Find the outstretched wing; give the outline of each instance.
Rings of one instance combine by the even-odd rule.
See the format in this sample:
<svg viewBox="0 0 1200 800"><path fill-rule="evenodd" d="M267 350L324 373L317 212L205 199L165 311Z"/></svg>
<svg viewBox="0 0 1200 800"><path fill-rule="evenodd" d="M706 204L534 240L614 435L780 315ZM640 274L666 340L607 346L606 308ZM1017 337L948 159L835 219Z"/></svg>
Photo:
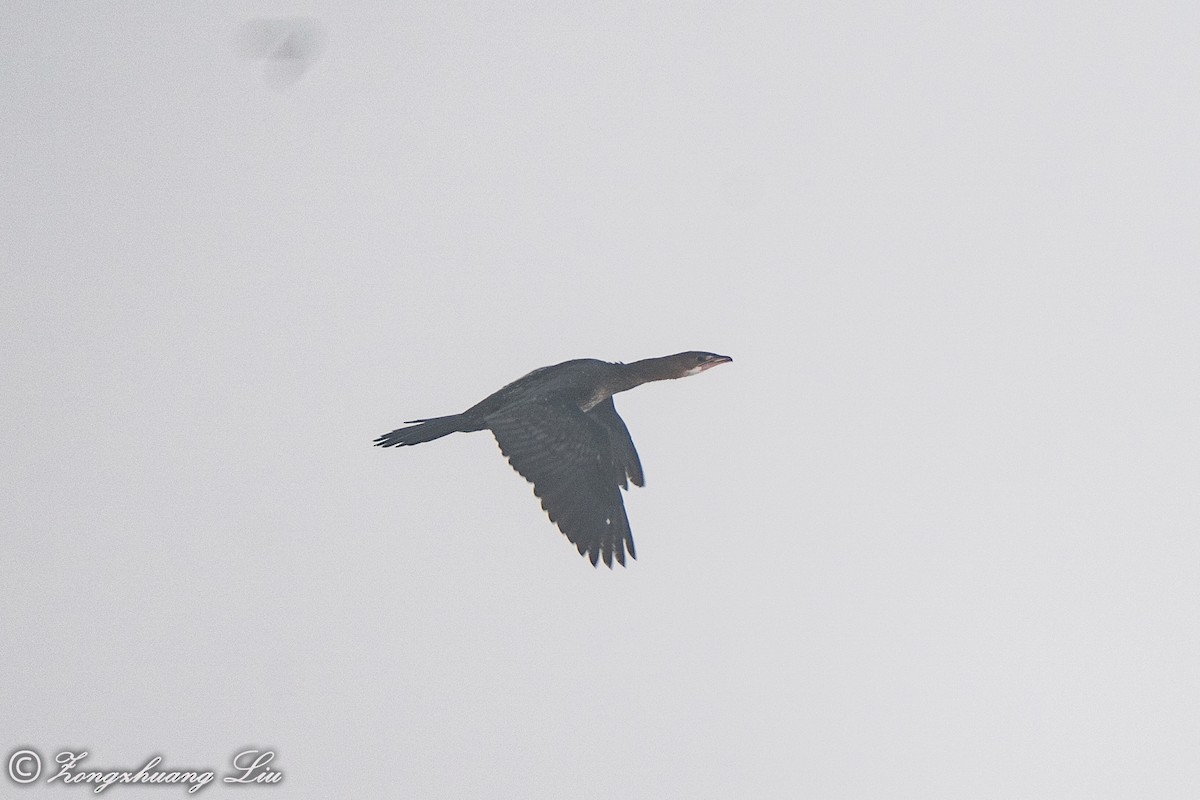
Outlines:
<svg viewBox="0 0 1200 800"><path fill-rule="evenodd" d="M624 485L629 464L626 454L614 451L612 435L606 427L571 404L539 400L512 405L488 417L487 422L504 454L517 472L531 482L544 510L571 542L595 565L601 557L611 569L613 559L624 566L626 550L635 559L636 553L620 489Z"/></svg>

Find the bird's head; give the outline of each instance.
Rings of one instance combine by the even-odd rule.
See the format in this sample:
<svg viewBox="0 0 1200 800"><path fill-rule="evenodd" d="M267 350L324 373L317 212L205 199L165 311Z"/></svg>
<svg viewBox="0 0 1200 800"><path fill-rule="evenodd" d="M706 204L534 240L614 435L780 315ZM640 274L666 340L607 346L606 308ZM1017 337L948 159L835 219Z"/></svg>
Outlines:
<svg viewBox="0 0 1200 800"><path fill-rule="evenodd" d="M675 379L697 374L712 367L732 361L732 357L699 351L689 351L667 356L645 359L633 362L626 367L635 378L631 386L635 386L645 382Z"/></svg>
<svg viewBox="0 0 1200 800"><path fill-rule="evenodd" d="M689 351L667 357L672 365L677 371L677 377L694 375L720 364L731 362L732 357L701 351Z"/></svg>

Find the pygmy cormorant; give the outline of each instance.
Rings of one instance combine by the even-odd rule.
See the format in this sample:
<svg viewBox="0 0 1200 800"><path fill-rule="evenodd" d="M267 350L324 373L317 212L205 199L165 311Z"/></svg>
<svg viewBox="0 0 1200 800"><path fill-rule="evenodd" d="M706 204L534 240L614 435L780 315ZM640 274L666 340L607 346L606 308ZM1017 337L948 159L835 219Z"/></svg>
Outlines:
<svg viewBox="0 0 1200 800"><path fill-rule="evenodd" d="M580 552L595 565L601 557L610 569L614 558L624 566L626 551L636 559L634 544L620 489L628 489L628 482L644 487L643 472L633 441L613 402L612 395L648 382L690 376L733 359L727 356L694 351L624 364L583 358L537 369L504 387L461 414L410 421L403 427L377 438L374 443L383 447L415 445L458 432L490 430L515 471L531 482L545 512Z"/></svg>

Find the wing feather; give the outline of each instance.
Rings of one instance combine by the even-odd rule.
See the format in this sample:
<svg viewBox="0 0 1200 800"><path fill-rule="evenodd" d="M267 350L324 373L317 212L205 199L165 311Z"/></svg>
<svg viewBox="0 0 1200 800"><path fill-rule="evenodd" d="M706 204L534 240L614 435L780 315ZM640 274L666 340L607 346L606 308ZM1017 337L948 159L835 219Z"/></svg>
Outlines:
<svg viewBox="0 0 1200 800"><path fill-rule="evenodd" d="M587 413L605 428L610 440L610 448L623 473L620 478L622 488L628 488L625 477L635 485L640 487L644 486L644 478L641 464L635 447L626 425L616 411L612 396L594 407Z"/></svg>
<svg viewBox="0 0 1200 800"><path fill-rule="evenodd" d="M641 470L630 440L626 451L608 425L568 403L541 399L507 407L488 418L487 423L502 451L516 471L531 482L544 510L567 538L595 565L601 558L611 569L613 560L624 566L626 553L637 558L621 492L627 475L641 486Z"/></svg>

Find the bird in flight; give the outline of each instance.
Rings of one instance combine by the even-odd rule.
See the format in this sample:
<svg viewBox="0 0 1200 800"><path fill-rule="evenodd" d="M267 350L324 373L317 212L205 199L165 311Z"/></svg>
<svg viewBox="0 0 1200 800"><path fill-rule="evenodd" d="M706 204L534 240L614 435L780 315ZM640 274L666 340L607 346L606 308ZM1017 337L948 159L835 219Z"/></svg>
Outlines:
<svg viewBox="0 0 1200 800"><path fill-rule="evenodd" d="M534 486L534 492L550 519L594 566L601 558L610 569L614 559L624 567L626 553L637 558L621 492L630 483L644 487L643 471L633 441L611 397L647 382L686 377L733 360L729 357L706 352L691 351L627 363L612 363L594 359L577 359L537 369L509 384L460 414L411 421L374 441L375 446L388 447L420 444L457 432L491 431L513 468Z"/></svg>

